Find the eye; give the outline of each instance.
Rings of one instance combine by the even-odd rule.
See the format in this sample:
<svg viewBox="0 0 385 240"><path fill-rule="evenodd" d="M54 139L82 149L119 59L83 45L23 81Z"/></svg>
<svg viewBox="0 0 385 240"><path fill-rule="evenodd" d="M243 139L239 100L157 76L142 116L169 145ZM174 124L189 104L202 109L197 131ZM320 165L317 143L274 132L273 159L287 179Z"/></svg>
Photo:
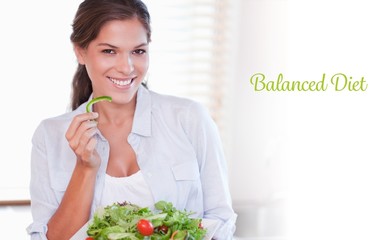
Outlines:
<svg viewBox="0 0 385 240"><path fill-rule="evenodd" d="M101 51L104 53L109 54L115 54L116 52L112 49L105 49Z"/></svg>
<svg viewBox="0 0 385 240"><path fill-rule="evenodd" d="M146 52L146 50L142 49L136 49L138 50L134 50L133 53L139 55L145 54Z"/></svg>

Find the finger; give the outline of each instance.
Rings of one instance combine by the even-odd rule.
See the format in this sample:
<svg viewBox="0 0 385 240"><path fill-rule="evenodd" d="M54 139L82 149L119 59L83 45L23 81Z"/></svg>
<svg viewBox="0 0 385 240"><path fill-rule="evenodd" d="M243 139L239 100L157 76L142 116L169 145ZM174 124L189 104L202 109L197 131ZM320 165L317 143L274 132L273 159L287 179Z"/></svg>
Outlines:
<svg viewBox="0 0 385 240"><path fill-rule="evenodd" d="M77 130L79 127L83 122L96 119L98 117L98 113L94 112L90 112L92 113L85 113L77 115L74 117L67 131L65 137L66 135L67 140L69 140L73 138L77 131Z"/></svg>
<svg viewBox="0 0 385 240"><path fill-rule="evenodd" d="M90 128L85 131L84 132L79 138L74 138L77 139L78 143L75 149L75 153L83 158L85 156L89 156L88 150L87 146L92 139L95 139L92 141L96 141L96 139L94 137L97 131L97 128L95 127L91 128ZM90 150L93 151L93 149Z"/></svg>
<svg viewBox="0 0 385 240"><path fill-rule="evenodd" d="M94 112L90 112L92 113L88 113L80 114L74 117L68 129L66 134L66 138L69 139L73 138L76 132L79 127L83 122L93 120L97 118L98 117L98 113Z"/></svg>
<svg viewBox="0 0 385 240"><path fill-rule="evenodd" d="M74 144L78 144L82 137L85 135L86 138L90 133L88 131L88 133L86 132L93 128L96 133L97 126L97 122L95 121L85 121L80 125L75 133L74 137L73 138Z"/></svg>
<svg viewBox="0 0 385 240"><path fill-rule="evenodd" d="M79 145L81 141L86 141L90 138L89 134L92 134L92 137L97 131L97 122L95 121L85 121L80 125L72 138L68 140L70 147L74 150L79 148ZM91 133L86 131L92 130L91 129L94 129L91 131L94 131ZM82 144L85 145L86 143Z"/></svg>

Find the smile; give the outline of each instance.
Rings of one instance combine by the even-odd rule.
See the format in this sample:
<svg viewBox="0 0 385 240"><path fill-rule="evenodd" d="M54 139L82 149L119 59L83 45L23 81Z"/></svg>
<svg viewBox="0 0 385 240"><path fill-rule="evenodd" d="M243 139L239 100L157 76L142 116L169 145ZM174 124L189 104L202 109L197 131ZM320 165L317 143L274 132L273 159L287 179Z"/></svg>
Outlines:
<svg viewBox="0 0 385 240"><path fill-rule="evenodd" d="M107 78L113 83L120 86L125 86L129 85L133 82L134 78L130 79L122 80L115 79L110 77Z"/></svg>

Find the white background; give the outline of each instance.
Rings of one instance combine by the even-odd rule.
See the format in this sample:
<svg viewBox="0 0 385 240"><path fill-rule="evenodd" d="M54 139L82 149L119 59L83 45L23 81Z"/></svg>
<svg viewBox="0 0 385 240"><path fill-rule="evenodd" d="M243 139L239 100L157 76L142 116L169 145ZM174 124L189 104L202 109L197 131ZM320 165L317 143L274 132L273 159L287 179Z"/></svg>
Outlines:
<svg viewBox="0 0 385 240"><path fill-rule="evenodd" d="M291 153L290 158L290 206L289 229L294 239L384 239L385 209L384 203L385 197L384 183L385 155L383 150L385 129L383 112L385 99L384 91L385 35L382 25L385 17L381 12L383 5L378 1L291 1L289 8L289 39L288 77L304 79L320 79L323 72L330 75L341 72L358 80L364 76L369 85L367 92L337 92L296 94L288 103L289 116L288 121Z"/></svg>

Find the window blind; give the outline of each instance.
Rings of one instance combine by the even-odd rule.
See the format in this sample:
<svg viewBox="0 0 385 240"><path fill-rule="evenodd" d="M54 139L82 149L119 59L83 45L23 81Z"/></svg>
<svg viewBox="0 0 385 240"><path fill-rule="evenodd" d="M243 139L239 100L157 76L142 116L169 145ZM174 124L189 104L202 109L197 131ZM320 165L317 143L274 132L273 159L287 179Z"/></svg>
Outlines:
<svg viewBox="0 0 385 240"><path fill-rule="evenodd" d="M152 18L152 42L150 46L150 67L148 77L148 86L157 92L190 98L202 103L208 108L214 120L217 124L223 137L225 129L225 123L224 98L229 77L228 73L231 41L231 27L230 1L224 0L187 0L183 1L171 0L160 1L154 0L147 0L146 3Z"/></svg>

